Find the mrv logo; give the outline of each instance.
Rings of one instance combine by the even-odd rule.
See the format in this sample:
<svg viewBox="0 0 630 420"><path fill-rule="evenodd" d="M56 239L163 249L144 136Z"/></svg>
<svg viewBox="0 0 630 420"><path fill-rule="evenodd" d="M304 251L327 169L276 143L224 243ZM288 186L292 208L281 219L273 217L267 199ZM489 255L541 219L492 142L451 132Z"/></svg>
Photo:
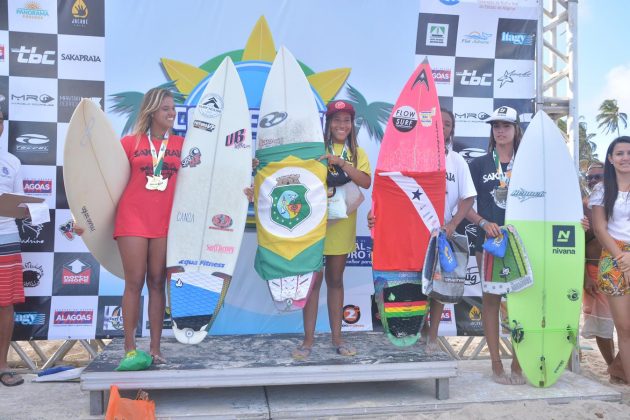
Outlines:
<svg viewBox="0 0 630 420"><path fill-rule="evenodd" d="M569 225L553 225L552 228L553 242L552 244L554 248L552 252L555 254L575 254L575 226ZM561 249L563 248L574 248L572 249Z"/></svg>

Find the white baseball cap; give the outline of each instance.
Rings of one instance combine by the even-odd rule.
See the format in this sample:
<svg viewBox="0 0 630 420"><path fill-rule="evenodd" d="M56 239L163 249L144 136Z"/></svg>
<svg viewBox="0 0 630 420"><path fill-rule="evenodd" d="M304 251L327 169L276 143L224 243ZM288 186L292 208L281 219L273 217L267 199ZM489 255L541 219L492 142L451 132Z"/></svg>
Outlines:
<svg viewBox="0 0 630 420"><path fill-rule="evenodd" d="M518 115L517 111L513 108L505 106L501 106L495 110L491 116L484 121L487 123L491 123L495 121L502 121L515 124L519 122Z"/></svg>

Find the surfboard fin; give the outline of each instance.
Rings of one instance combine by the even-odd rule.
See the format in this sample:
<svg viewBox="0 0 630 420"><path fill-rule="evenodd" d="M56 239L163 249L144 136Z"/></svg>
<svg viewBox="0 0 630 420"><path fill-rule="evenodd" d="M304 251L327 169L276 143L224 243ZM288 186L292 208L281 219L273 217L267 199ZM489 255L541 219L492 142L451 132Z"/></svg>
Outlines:
<svg viewBox="0 0 630 420"><path fill-rule="evenodd" d="M524 332L523 328L521 324L514 320L511 322L513 323L513 327L511 330L511 335L514 342L515 343L521 343L524 338Z"/></svg>
<svg viewBox="0 0 630 420"><path fill-rule="evenodd" d="M569 325L568 325L566 329L567 333L567 341L569 341L573 346L577 346L577 334L576 330Z"/></svg>

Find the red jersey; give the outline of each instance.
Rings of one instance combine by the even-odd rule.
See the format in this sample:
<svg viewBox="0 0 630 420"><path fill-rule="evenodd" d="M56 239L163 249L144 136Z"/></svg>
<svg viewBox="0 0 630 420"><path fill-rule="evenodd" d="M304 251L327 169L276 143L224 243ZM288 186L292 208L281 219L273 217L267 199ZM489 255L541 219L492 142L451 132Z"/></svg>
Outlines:
<svg viewBox="0 0 630 420"><path fill-rule="evenodd" d="M167 236L178 170L181 166L181 151L184 138L174 135L169 136L168 146L165 152L161 175L169 181L165 191L151 190L146 189L147 177L153 175L153 167L151 153L147 135L142 135L138 142L135 135L130 135L122 138L121 142L130 163L131 168L129 181L118 204L115 225L114 238L121 236L135 236L149 238L159 238ZM161 145L161 140L153 140L153 144L157 152Z"/></svg>

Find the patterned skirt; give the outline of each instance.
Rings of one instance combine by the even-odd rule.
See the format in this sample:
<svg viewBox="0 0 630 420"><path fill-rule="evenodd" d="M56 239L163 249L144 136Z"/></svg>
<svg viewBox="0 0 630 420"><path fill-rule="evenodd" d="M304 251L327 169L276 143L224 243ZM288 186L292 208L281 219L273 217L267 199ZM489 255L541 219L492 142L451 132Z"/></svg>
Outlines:
<svg viewBox="0 0 630 420"><path fill-rule="evenodd" d="M630 294L630 279L627 278L619 268L616 263L611 254L604 248L602 251L598 268L598 282L600 291L604 294L611 296L622 296ZM622 251L626 252L630 252L630 244L625 242L616 240L616 242Z"/></svg>

